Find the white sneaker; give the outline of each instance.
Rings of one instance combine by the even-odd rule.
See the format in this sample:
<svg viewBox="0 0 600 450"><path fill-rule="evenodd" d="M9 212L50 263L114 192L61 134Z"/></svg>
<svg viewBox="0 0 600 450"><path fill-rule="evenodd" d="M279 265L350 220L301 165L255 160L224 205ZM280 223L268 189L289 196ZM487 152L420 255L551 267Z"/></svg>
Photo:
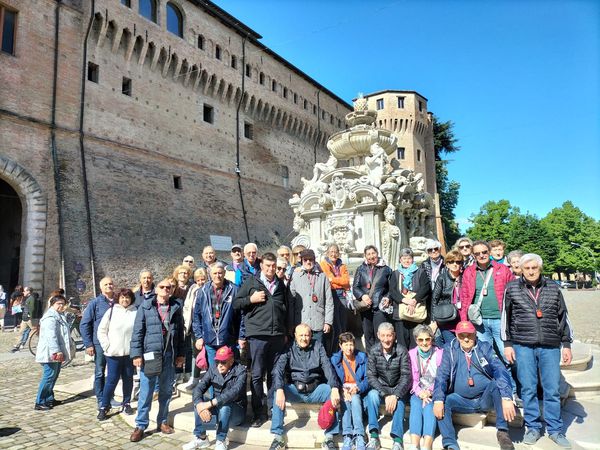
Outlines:
<svg viewBox="0 0 600 450"><path fill-rule="evenodd" d="M206 448L210 446L208 438L202 439L198 437L194 437L194 439L188 443L183 445L182 448L184 450L192 450Z"/></svg>
<svg viewBox="0 0 600 450"><path fill-rule="evenodd" d="M228 447L226 442L224 441L217 440L215 444L215 450L228 450Z"/></svg>
<svg viewBox="0 0 600 450"><path fill-rule="evenodd" d="M198 384L199 380L198 378L193 378L192 376L187 382L182 385L182 388L186 390L186 391L190 391L194 389L197 384Z"/></svg>

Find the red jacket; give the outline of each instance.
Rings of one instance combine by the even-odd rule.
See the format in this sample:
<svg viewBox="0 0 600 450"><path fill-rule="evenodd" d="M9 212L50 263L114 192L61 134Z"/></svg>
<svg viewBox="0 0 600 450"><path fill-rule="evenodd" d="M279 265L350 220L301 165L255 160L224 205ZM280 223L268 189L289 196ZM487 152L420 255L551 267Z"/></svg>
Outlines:
<svg viewBox="0 0 600 450"><path fill-rule="evenodd" d="M476 288L477 266L477 262L466 268L462 276L462 280L460 294L461 307L460 311L461 321L469 320L467 314L469 306L473 303ZM507 266L491 261L493 269L493 275L494 287L498 303L499 311L502 312L505 287L508 282L514 279L514 276Z"/></svg>

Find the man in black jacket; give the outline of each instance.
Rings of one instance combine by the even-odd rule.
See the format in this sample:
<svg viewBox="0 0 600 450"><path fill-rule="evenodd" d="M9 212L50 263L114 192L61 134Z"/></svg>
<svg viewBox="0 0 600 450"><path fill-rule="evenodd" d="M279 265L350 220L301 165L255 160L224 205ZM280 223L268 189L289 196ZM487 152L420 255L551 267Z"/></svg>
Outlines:
<svg viewBox="0 0 600 450"><path fill-rule="evenodd" d="M194 431L195 439L183 446L183 450L190 450L208 447L208 440L203 423L210 422L213 414L217 416L216 444L215 448L221 450L228 450L226 441L229 425L238 426L244 422L247 404L246 395L246 367L234 361L234 352L227 346L223 346L216 351L215 359L216 365L210 366L208 370L193 392L193 402L201 421L197 421ZM210 400L205 402L203 396L212 387L215 396Z"/></svg>
<svg viewBox="0 0 600 450"><path fill-rule="evenodd" d="M379 325L377 333L379 343L372 348L368 358L367 371L367 378L371 389L367 395L365 401L368 417L368 426L370 434L370 439L367 445L367 450L377 450L381 448L379 437L379 407L383 399L385 403L386 412L393 415L391 435L394 441L393 450L402 449L402 441L404 433L403 424L405 407L404 398L409 391L412 383L412 378L407 349L396 341L394 327L391 323L385 322Z"/></svg>
<svg viewBox="0 0 600 450"><path fill-rule="evenodd" d="M240 288L234 301L234 308L240 310L244 313L245 327L245 334L249 344L251 360L251 376L252 408L254 412L254 419L250 426L259 427L267 420L267 411L271 410L272 398L272 371L275 365L276 359L284 350L288 328L288 309L287 292L284 282L275 276L276 266L276 256L272 253L265 253L260 265L261 269L258 276L250 276L245 280ZM267 377L268 394L265 403L263 384L265 373Z"/></svg>
<svg viewBox="0 0 600 450"><path fill-rule="evenodd" d="M571 448L569 442L564 435L559 391L561 362L567 365L571 362L572 356L571 352L572 332L565 303L558 285L541 276L543 260L536 254L525 254L520 258L521 277L508 283L505 292L501 323L501 331L504 342L504 355L509 363L516 363L517 376L520 383L524 409L524 418L527 429L523 439L524 443L532 445L542 436L542 424L537 392L538 380L538 372L544 373L540 380L543 391L543 403L544 419L550 439L563 448Z"/></svg>
<svg viewBox="0 0 600 450"><path fill-rule="evenodd" d="M286 398L291 402L313 403L322 404L330 398L334 410L340 405L339 381L322 344L318 341L312 340L312 332L308 324L299 324L295 331L295 341L290 347L287 352L281 355L273 372L275 396L272 417L271 432L275 437L269 450L284 450L285 444L283 422ZM340 428L337 419L332 426L325 430L325 439L321 447L332 450L337 448L333 441L333 435L338 433ZM287 383L286 378L292 382Z"/></svg>

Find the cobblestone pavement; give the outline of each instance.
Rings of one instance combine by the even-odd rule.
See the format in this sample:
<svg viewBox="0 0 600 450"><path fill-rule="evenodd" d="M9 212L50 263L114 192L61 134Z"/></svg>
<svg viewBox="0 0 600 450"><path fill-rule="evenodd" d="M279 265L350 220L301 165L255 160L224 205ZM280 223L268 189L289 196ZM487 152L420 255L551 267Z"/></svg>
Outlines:
<svg viewBox="0 0 600 450"><path fill-rule="evenodd" d="M128 438L132 430L117 414L101 423L96 420L96 402L94 398L81 396L69 397L58 392L57 398L67 402L47 412L33 410L35 396L41 373L40 365L34 362L32 355L26 349L14 355L9 352L16 337L15 332L0 333L0 438L0 449L46 448L69 449L79 448L152 449L170 449L179 448L192 437L187 433L179 432L167 437L157 433L148 436L139 443L131 443ZM563 291L569 310L572 323L578 340L600 344L600 327L597 322L600 315L600 291ZM93 365L84 362L80 351L75 362L60 373L58 385L88 378L93 375ZM244 445L236 446L248 450L256 450L260 447ZM231 448L237 448L232 442Z"/></svg>

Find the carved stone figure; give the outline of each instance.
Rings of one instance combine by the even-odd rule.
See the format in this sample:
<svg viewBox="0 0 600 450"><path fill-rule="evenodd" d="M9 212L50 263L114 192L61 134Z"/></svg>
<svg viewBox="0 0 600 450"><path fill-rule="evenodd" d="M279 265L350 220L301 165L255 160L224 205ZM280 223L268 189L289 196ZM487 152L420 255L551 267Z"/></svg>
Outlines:
<svg viewBox="0 0 600 450"><path fill-rule="evenodd" d="M400 229L396 224L396 208L390 203L386 208L384 212L385 221L381 224L381 249L382 255L389 265L393 268L395 268L399 260Z"/></svg>

